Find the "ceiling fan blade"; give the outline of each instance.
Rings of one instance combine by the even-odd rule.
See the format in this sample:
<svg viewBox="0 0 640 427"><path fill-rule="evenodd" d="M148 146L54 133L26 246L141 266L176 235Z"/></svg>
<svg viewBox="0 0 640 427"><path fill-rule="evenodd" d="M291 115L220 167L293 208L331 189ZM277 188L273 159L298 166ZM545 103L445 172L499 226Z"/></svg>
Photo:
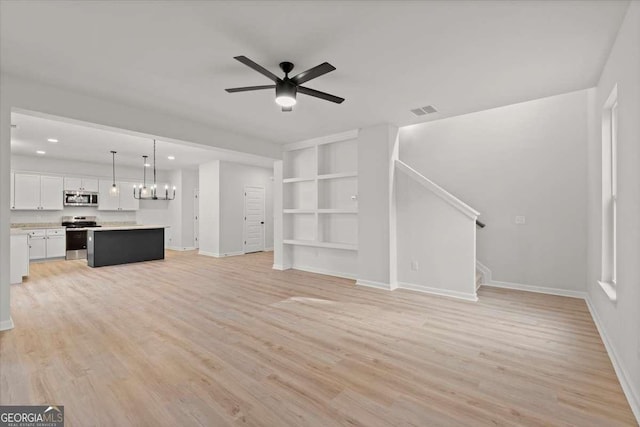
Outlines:
<svg viewBox="0 0 640 427"><path fill-rule="evenodd" d="M298 86L297 90L299 94L300 93L329 101L340 104L346 99L339 97L323 92L301 86Z"/></svg>
<svg viewBox="0 0 640 427"><path fill-rule="evenodd" d="M275 75L260 65L256 63L250 59L244 56L237 56L233 58L235 59L251 68L267 77L274 82L278 82L280 79Z"/></svg>
<svg viewBox="0 0 640 427"><path fill-rule="evenodd" d="M324 63L305 71L298 74L290 79L295 83L299 85L304 83L310 80L335 70L336 68L327 62Z"/></svg>
<svg viewBox="0 0 640 427"><path fill-rule="evenodd" d="M293 107L282 107L282 112L291 112L293 111Z"/></svg>
<svg viewBox="0 0 640 427"><path fill-rule="evenodd" d="M224 89L229 93L251 91L267 89L271 89L275 88L275 85L263 85L261 86L254 86L244 87L232 88Z"/></svg>

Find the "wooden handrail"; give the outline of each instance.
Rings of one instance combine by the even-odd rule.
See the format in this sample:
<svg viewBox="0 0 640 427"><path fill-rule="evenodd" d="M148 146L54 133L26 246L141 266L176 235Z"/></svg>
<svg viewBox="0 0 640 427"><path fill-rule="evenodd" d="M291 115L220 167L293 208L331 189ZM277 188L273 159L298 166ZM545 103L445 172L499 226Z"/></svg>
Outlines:
<svg viewBox="0 0 640 427"><path fill-rule="evenodd" d="M455 208L468 217L474 220L481 214L463 202L459 199L418 172L405 163L399 160L395 160L395 164L396 168L415 180L429 190L434 194Z"/></svg>

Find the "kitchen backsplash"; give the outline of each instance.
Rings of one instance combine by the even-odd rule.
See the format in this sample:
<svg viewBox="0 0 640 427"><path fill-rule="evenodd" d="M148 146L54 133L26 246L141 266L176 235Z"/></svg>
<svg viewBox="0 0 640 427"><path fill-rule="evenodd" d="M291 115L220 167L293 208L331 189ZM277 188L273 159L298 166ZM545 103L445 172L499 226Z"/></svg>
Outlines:
<svg viewBox="0 0 640 427"><path fill-rule="evenodd" d="M81 207L66 207L61 211L11 211L11 223L60 223L63 216L96 216L98 223L105 222L136 222L136 211L124 212L99 211L97 208Z"/></svg>

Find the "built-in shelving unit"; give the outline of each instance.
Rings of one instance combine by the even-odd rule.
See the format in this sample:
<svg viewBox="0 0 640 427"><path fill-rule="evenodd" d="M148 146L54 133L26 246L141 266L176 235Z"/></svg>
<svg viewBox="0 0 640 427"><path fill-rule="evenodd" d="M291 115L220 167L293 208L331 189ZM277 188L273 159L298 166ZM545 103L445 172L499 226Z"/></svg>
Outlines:
<svg viewBox="0 0 640 427"><path fill-rule="evenodd" d="M283 166L283 243L294 247L298 246L355 251L357 250L358 177L356 132L343 137L312 141L291 147L284 153Z"/></svg>

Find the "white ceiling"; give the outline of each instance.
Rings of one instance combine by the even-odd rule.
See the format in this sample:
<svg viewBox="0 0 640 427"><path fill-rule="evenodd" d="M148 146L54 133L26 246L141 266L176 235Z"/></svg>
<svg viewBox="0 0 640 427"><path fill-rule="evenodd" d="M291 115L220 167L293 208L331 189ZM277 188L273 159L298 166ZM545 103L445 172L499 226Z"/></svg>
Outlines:
<svg viewBox="0 0 640 427"><path fill-rule="evenodd" d="M426 119L432 120L595 86L629 1L469 1L408 2L362 1L341 2L197 1L131 2L1 1L0 50L2 71L126 103L156 109L222 128L282 143L300 140L383 122L405 125L420 122L408 110L433 103L440 112ZM338 70L310 82L306 86L347 98L341 106L301 95L293 113L280 113L270 91L230 94L223 91L228 87L269 84L269 80L232 58L243 54L277 73L279 61L291 60L298 72L328 60Z"/></svg>
<svg viewBox="0 0 640 427"><path fill-rule="evenodd" d="M144 154L149 156L149 163L153 164L153 137L136 135L84 125L17 113L12 113L11 123L17 126L11 130L11 150L12 154L89 162L94 163L111 164L112 160L111 150L117 151L115 164L142 168ZM216 160L223 160L265 167L273 167L273 160L261 157L211 148L161 140L157 140L156 149L156 167L161 170L169 170L195 167L200 164ZM46 151L44 155L36 154L38 150ZM48 142L48 139L58 139L57 143ZM175 160L169 160L167 156L174 156Z"/></svg>

